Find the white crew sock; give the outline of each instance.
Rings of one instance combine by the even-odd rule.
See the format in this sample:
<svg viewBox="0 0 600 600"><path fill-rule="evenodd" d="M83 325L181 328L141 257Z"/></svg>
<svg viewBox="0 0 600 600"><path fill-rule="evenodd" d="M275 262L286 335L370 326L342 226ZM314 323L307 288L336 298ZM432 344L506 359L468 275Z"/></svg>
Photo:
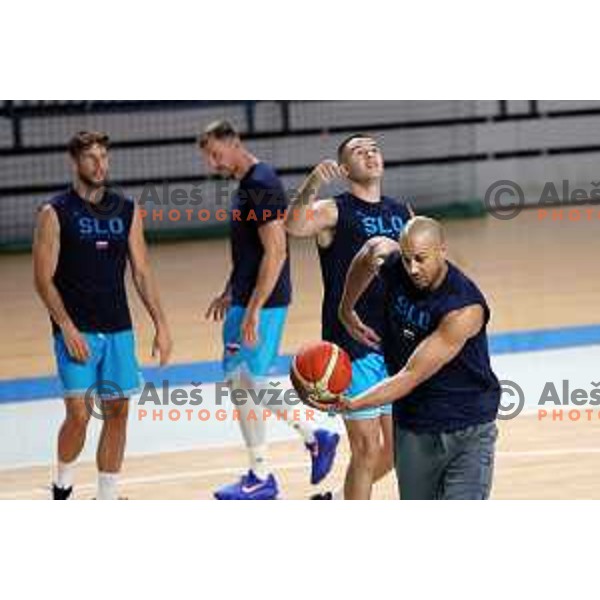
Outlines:
<svg viewBox="0 0 600 600"><path fill-rule="evenodd" d="M313 427L306 423L289 419L288 418L287 422L289 426L301 436L305 444L313 444L316 440Z"/></svg>
<svg viewBox="0 0 600 600"><path fill-rule="evenodd" d="M269 409L273 414L278 413L284 415L286 422L303 440L305 444L311 444L315 442L314 427L308 423L293 418L295 406L283 402L282 405L271 405L269 401L271 395L267 394L264 396L265 400L262 404L265 408ZM271 389L271 385L263 381L254 385L259 392L264 389Z"/></svg>
<svg viewBox="0 0 600 600"><path fill-rule="evenodd" d="M118 473L108 473L98 472L97 489L97 500L117 500L118 496L117 491Z"/></svg>
<svg viewBox="0 0 600 600"><path fill-rule="evenodd" d="M264 480L269 474L267 466L267 459L266 455L267 451L267 445L265 444L258 446L248 447L248 453L250 465L250 469L255 473L257 477Z"/></svg>
<svg viewBox="0 0 600 600"><path fill-rule="evenodd" d="M54 482L56 486L62 489L67 489L73 486L73 482L75 461L68 463L58 461L56 468L55 480Z"/></svg>
<svg viewBox="0 0 600 600"><path fill-rule="evenodd" d="M332 499L335 500L344 500L344 493L343 486L335 490L332 490Z"/></svg>
<svg viewBox="0 0 600 600"><path fill-rule="evenodd" d="M249 461L249 466L259 478L263 479L268 476L267 463L267 427L262 415L262 407L256 405L251 401L247 389L258 389L257 385L247 373L238 372L229 383L231 392L237 389L246 389L246 402L233 408L239 412L239 419L240 427L248 453Z"/></svg>

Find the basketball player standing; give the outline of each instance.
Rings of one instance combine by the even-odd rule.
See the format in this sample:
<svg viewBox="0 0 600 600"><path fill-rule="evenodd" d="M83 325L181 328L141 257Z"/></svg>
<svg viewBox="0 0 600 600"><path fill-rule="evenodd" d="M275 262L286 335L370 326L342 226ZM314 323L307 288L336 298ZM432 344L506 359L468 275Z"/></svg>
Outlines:
<svg viewBox="0 0 600 600"><path fill-rule="evenodd" d="M370 387L387 376L384 360L377 343L377 334L381 334L383 319L383 299L381 286L375 280L356 308L371 334L362 344L348 334L338 318L338 310L347 271L355 255L367 240L375 236L387 236L395 240L410 217L410 210L406 205L381 194L384 165L382 153L375 139L367 135L355 134L342 141L338 149L338 162L327 160L317 166L299 188L297 196L291 203L286 222L287 232L296 237L316 237L321 267L324 290L322 309L322 339L335 343L348 352L353 363L352 383L347 395L351 397ZM351 458L345 480L344 499L370 499L373 483L385 476L392 468L393 458L391 405L381 405L363 410L349 412L344 415L351 448ZM318 199L318 192L323 185L336 179L345 179L349 184L349 190L332 198Z"/></svg>
<svg viewBox="0 0 600 600"><path fill-rule="evenodd" d="M281 214L287 209L287 199L282 184L271 166L261 161L248 151L231 123L223 120L209 124L198 140L202 157L210 169L226 177L232 177L240 182L232 207L231 233L232 271L224 291L211 303L206 316L220 322L223 318L224 370L231 389L257 389L265 385L277 355L291 298L291 286L287 239ZM249 458L249 470L240 480L216 490L216 499L275 499L278 494L278 485L274 475L269 472L266 455L267 445L266 424L263 418L253 418L254 405L248 402L239 406L241 427ZM305 422L287 421L302 437L311 457L311 484L319 483L331 470L340 436L322 429L314 430Z"/></svg>
<svg viewBox="0 0 600 600"><path fill-rule="evenodd" d="M33 251L35 287L50 314L58 371L64 390L66 416L58 435L58 461L53 487L53 499L67 500L73 492L73 469L84 445L91 409L86 404L86 393L99 396L104 419L97 452L98 483L96 496L100 500L116 499L118 475L121 469L125 447L129 396L139 389L140 379L131 320L125 289L124 274L128 258L136 288L154 324L155 334L152 352L159 355L161 366L168 362L173 346L147 253L141 216L133 201L116 194L106 187L109 165L109 137L101 132L80 132L71 139L68 146L73 172L73 184L69 190L53 198L42 207L38 216Z"/></svg>

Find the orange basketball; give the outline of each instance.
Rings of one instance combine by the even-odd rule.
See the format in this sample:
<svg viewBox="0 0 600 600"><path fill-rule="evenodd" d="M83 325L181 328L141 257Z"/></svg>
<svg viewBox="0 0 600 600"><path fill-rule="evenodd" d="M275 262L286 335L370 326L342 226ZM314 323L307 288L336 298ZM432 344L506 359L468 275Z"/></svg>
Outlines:
<svg viewBox="0 0 600 600"><path fill-rule="evenodd" d="M333 343L322 341L303 347L293 359L290 372L290 378L301 399L305 399L309 394L320 402L332 402L350 386L352 375L352 367L350 359L346 352Z"/></svg>

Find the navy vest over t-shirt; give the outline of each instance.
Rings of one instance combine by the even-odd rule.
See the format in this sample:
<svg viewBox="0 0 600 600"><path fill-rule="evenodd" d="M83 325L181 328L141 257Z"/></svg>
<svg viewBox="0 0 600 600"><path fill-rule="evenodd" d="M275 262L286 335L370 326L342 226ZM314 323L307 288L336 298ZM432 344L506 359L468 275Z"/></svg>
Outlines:
<svg viewBox="0 0 600 600"><path fill-rule="evenodd" d="M452 264L448 262L448 272L440 287L433 291L419 290L412 282L405 269L399 252L390 255L380 270L380 277L385 287L385 325L383 339L383 347L388 371L392 376L402 369L420 342L434 332L444 317L452 311L476 304L482 305L484 312L484 323L478 334L468 340L458 355L406 397L394 403L394 420L398 426L418 432L448 432L491 421L496 418L500 397L500 387L490 363L486 330L491 313L484 296L474 282Z"/></svg>
<svg viewBox="0 0 600 600"><path fill-rule="evenodd" d="M89 205L72 188L64 193L54 197L49 202L56 213L60 226L60 251L53 281L59 292L67 312L77 328L84 332L115 332L130 329L132 325L126 294L124 276L128 255L128 241L134 210L134 202L112 192L104 193L98 212L108 215L115 212L113 217L98 220L88 209ZM52 321L54 333L59 332L58 326Z"/></svg>
<svg viewBox="0 0 600 600"><path fill-rule="evenodd" d="M343 292L347 272L354 257L371 237L384 236L396 240L410 216L405 204L385 196L377 203L369 203L347 192L334 197L338 213L338 218L332 243L326 248L319 247L319 253L324 291L322 310L322 339L335 343L348 352L352 360L360 358L373 350L354 340L348 333L338 318L338 308ZM383 332L383 285L376 278L356 305L356 310L361 319L381 336Z"/></svg>

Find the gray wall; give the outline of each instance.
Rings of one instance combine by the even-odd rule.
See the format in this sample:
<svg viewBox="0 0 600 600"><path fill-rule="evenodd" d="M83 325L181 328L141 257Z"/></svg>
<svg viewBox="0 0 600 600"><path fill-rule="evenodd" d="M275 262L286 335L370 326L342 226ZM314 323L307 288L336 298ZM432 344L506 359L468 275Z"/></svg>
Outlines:
<svg viewBox="0 0 600 600"><path fill-rule="evenodd" d="M539 101L542 118L491 122L498 113L498 101L448 101L293 102L289 108L292 129L315 128L323 131L309 135L250 140L249 145L258 156L280 168L304 168L328 157L334 157L336 146L345 133L327 134L330 127L346 128L349 133L363 126L380 137L387 162L481 154L492 159L442 164L390 166L386 171L385 190L388 194L417 196L417 206L429 206L483 197L490 184L499 179L515 180L522 188L529 202L537 202L546 181L554 181L561 190L562 179L569 179L572 187L592 188L591 182L600 180L599 153L497 159L492 157L500 153L585 145L600 147L600 116L543 118L544 112L561 110L599 108L600 101ZM64 143L75 130L92 128L106 130L115 141L193 137L210 119L229 117L244 130L244 107L233 107L74 116L53 116L24 119L22 133L25 147ZM113 150L111 169L114 179L164 179L172 182L171 187L190 191L192 184L177 183L178 178L206 175L193 143ZM34 155L0 157L0 188L67 183L70 168L63 152ZM36 206L49 194L16 194L0 197L0 243L30 239ZM273 102L261 102L257 104L256 125L257 131L278 131L282 122L280 107ZM441 125L410 129L377 129L390 123L465 118L485 117L484 123L448 126ZM190 223L164 220L148 224L150 228L207 226L196 221ZM0 147L10 146L10 130L6 119L0 118ZM203 208L214 204L214 183L203 183ZM518 114L528 111L527 101L508 101L508 114ZM286 176L282 178L287 189L296 188L302 175ZM132 186L126 192L139 195L143 186Z"/></svg>

